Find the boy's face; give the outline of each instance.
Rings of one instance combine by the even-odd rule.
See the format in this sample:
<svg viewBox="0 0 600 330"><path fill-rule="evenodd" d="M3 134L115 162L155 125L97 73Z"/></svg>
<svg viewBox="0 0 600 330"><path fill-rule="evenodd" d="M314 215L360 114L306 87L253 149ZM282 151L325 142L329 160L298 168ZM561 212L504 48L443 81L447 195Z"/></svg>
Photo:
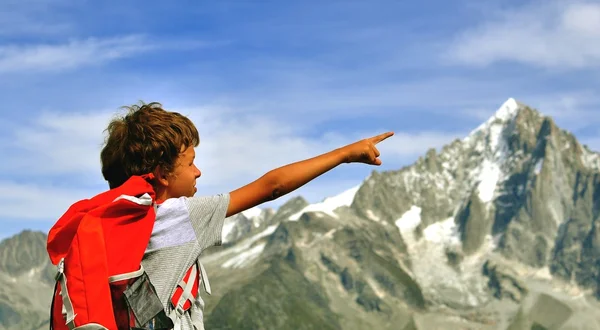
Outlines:
<svg viewBox="0 0 600 330"><path fill-rule="evenodd" d="M196 179L201 176L201 171L194 165L195 155L195 151L193 147L189 147L180 154L175 167L173 173L167 177L168 185L165 187L167 198L192 197L197 190L196 186Z"/></svg>

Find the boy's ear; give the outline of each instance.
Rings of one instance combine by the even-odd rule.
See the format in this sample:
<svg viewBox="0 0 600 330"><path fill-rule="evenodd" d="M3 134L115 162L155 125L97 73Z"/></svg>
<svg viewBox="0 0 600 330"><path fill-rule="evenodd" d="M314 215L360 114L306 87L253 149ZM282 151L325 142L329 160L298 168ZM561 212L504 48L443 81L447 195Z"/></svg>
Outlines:
<svg viewBox="0 0 600 330"><path fill-rule="evenodd" d="M169 183L165 174L160 166L157 166L154 171L153 173L156 179L156 181L159 185L167 187Z"/></svg>

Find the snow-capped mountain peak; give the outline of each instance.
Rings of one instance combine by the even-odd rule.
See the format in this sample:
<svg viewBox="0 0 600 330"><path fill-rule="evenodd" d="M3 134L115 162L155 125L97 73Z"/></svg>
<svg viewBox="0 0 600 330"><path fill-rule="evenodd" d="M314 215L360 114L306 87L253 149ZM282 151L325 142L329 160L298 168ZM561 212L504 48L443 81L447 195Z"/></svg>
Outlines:
<svg viewBox="0 0 600 330"><path fill-rule="evenodd" d="M523 106L513 98L509 98L498 109L493 116L468 135L463 141L466 146L471 147L482 156L480 166L477 167L473 173L478 183L477 189L480 200L486 203L491 202L494 198L497 185L504 180L506 175L504 168L509 156L508 147L506 141L507 131Z"/></svg>
<svg viewBox="0 0 600 330"><path fill-rule="evenodd" d="M493 118L498 119L505 121L509 120L515 116L520 108L521 108L521 104L513 98L510 98L498 109Z"/></svg>
<svg viewBox="0 0 600 330"><path fill-rule="evenodd" d="M291 221L297 221L304 213L309 212L322 212L330 215L335 218L338 216L334 213L334 210L340 207L345 206L350 206L352 203L357 192L361 185L357 185L335 196L324 199L322 202L317 203L308 205L300 211L290 216L289 219Z"/></svg>
<svg viewBox="0 0 600 330"><path fill-rule="evenodd" d="M491 148L494 149L498 144L503 126L510 122L515 118L522 107L521 103L517 102L514 98L510 98L500 106L493 116L470 133L463 141L468 143L473 142L482 136L487 136Z"/></svg>

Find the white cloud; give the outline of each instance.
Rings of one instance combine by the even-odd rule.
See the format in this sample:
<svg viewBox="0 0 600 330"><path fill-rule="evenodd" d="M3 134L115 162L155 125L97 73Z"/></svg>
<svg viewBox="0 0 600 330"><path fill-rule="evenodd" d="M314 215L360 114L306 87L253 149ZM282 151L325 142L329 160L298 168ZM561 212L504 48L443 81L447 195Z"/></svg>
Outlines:
<svg viewBox="0 0 600 330"><path fill-rule="evenodd" d="M410 133L396 132L389 142L384 141L378 148L383 155L387 155L391 158L404 158L414 156L423 155L428 149L433 148L439 149L445 145L450 144L454 139L466 136L465 132L445 132L423 131L422 132Z"/></svg>
<svg viewBox="0 0 600 330"><path fill-rule="evenodd" d="M471 65L486 65L506 61L517 62L540 67L553 68L575 68L598 67L600 63L600 3L591 1L550 1L539 2L500 13L497 17L464 32L455 40L450 50L450 57L463 63Z"/></svg>
<svg viewBox="0 0 600 330"><path fill-rule="evenodd" d="M26 183L22 183L11 181L0 181L0 215L0 219L19 220L28 220L55 221L67 210L70 205L79 200L91 197L92 192L81 189L77 187L58 187L50 185L30 182Z"/></svg>
<svg viewBox="0 0 600 330"><path fill-rule="evenodd" d="M197 125L201 135L201 143L197 151L198 164L206 175L201 181L205 184L212 185L231 184L238 183L242 180L255 179L273 168L304 159L336 148L335 139L327 136L313 137L302 136L302 128L291 125L287 123L275 121L266 117L251 116L239 117L215 116L216 111L205 107L190 116Z"/></svg>
<svg viewBox="0 0 600 330"><path fill-rule="evenodd" d="M64 113L57 113L47 112L31 122L18 126L13 125L12 129L0 144L0 149L12 155L9 161L1 162L0 167L4 173L35 174L39 176L50 175L78 175L92 173L100 173L100 160L99 155L103 141L103 131L106 127L111 116L109 112L104 111L90 114Z"/></svg>
<svg viewBox="0 0 600 330"><path fill-rule="evenodd" d="M597 107L600 102L600 98L595 91L578 91L580 92L562 93L557 93L554 95L546 95L532 96L531 102L531 106L537 109L544 114L552 117L559 122L563 122L573 130L579 126L584 126L593 122L597 122L600 118L597 109Z"/></svg>
<svg viewBox="0 0 600 330"><path fill-rule="evenodd" d="M0 72L31 71L59 71L87 65L96 65L104 62L133 56L157 47L157 45L148 41L144 37L136 35L108 38L91 38L80 40L72 40L66 43L58 44L10 45L0 46Z"/></svg>
<svg viewBox="0 0 600 330"><path fill-rule="evenodd" d="M84 187L102 187L105 183L101 177L99 155L104 137L103 132L113 112L102 111L97 113L75 114L47 112L39 119L17 127L0 143L0 150L10 150L12 157L2 162L0 166L4 173L11 173L11 177L0 182L1 206L0 217L56 219L72 203L81 198L87 198L96 193ZM216 193L227 192L253 181L274 168L315 156L361 139L378 134L384 131L344 133L338 132L326 132L318 136L308 136L302 127L296 127L292 124L258 116L231 116L232 110L211 107L178 110L190 116L200 131L201 143L197 151L197 164L203 173L198 183L200 193ZM388 164L424 153L429 147L438 147L451 141L453 136L435 132L417 132L413 134L396 132L396 135L378 145L383 162ZM359 171L346 166L343 178L332 176L307 185L288 197L302 193L309 200L318 200L341 191L362 181L366 170L380 169L363 164ZM61 184L60 188L50 183L58 180ZM270 206L280 204L283 200Z"/></svg>

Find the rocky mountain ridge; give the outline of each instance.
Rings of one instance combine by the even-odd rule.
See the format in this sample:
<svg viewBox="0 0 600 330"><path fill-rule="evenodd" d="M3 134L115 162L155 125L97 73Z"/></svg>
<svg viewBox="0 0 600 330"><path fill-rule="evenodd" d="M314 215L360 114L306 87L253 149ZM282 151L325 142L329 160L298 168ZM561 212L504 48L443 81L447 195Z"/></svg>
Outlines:
<svg viewBox="0 0 600 330"><path fill-rule="evenodd" d="M26 230L16 236L3 240L0 244L0 329L29 329L48 328L48 313L51 300L51 292L54 286L55 267L50 263L45 246L47 236L43 233Z"/></svg>

